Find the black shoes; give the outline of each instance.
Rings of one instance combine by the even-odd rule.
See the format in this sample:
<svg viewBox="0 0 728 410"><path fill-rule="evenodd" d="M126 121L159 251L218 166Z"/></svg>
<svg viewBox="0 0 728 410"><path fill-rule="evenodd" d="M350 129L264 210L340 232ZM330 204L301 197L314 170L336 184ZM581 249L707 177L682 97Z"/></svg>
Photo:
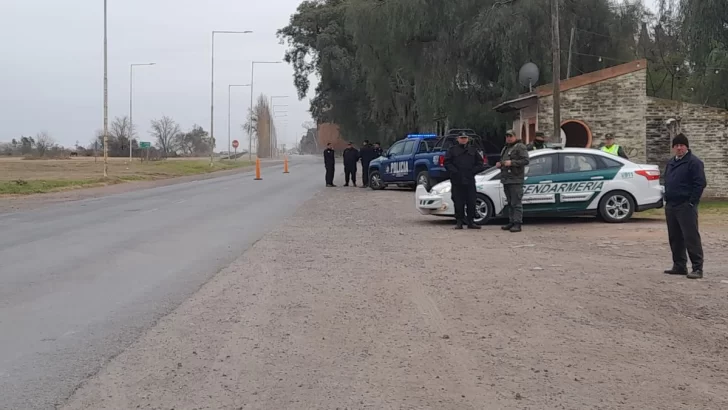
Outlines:
<svg viewBox="0 0 728 410"><path fill-rule="evenodd" d="M327 184L326 187L336 187L336 185L332 184Z"/></svg>
<svg viewBox="0 0 728 410"><path fill-rule="evenodd" d="M687 269L675 267L672 268L664 271L665 274L672 275L681 276L685 276L689 279L703 279L703 269L693 269L693 272L688 273Z"/></svg>
<svg viewBox="0 0 728 410"><path fill-rule="evenodd" d="M701 270L693 270L691 273L687 274L687 278L690 279L702 279L703 277L703 271Z"/></svg>
<svg viewBox="0 0 728 410"><path fill-rule="evenodd" d="M672 275L687 275L688 273L687 269L682 269L675 267L672 268L664 271L665 274Z"/></svg>
<svg viewBox="0 0 728 410"><path fill-rule="evenodd" d="M463 222L459 220L457 220L456 223L456 225L454 229L458 230L462 230L463 228Z"/></svg>
<svg viewBox="0 0 728 410"><path fill-rule="evenodd" d="M505 231L509 231L514 225L515 224L509 223L508 224L501 227L501 229Z"/></svg>
<svg viewBox="0 0 728 410"><path fill-rule="evenodd" d="M470 223L467 225L468 229L479 230L481 229L481 226L477 225L474 223Z"/></svg>
<svg viewBox="0 0 728 410"><path fill-rule="evenodd" d="M513 226L508 230L512 233L517 233L522 231L521 224L515 223L517 224L513 224Z"/></svg>

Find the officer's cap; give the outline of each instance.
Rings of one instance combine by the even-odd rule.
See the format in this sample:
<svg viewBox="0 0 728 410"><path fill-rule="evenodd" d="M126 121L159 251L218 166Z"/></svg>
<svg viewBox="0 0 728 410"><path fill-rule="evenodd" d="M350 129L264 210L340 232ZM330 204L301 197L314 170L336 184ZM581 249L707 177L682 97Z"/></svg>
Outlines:
<svg viewBox="0 0 728 410"><path fill-rule="evenodd" d="M511 130L506 131L506 136L516 136L515 132L511 129Z"/></svg>

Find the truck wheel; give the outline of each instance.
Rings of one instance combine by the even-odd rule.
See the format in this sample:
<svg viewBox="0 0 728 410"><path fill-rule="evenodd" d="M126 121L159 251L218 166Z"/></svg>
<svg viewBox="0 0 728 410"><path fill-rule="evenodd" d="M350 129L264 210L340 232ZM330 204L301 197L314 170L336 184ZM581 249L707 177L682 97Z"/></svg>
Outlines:
<svg viewBox="0 0 728 410"><path fill-rule="evenodd" d="M432 183L427 170L422 170L424 171L420 171L417 175L415 187L415 189L417 185L423 185L428 192L429 192L432 186Z"/></svg>
<svg viewBox="0 0 728 410"><path fill-rule="evenodd" d="M370 171L369 178L369 185L371 189L376 190L383 190L386 186L382 180L382 179L378 171Z"/></svg>

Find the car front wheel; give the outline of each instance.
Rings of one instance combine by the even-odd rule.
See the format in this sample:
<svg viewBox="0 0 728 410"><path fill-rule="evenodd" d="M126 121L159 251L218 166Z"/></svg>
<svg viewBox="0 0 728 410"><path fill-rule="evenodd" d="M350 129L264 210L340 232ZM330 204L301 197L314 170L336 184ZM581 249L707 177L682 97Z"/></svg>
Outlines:
<svg viewBox="0 0 728 410"><path fill-rule="evenodd" d="M492 203L488 197L484 194L478 193L476 197L475 206L476 210L476 214L474 219L474 223L478 225L483 225L487 224L490 219L492 219L494 211L494 207Z"/></svg>
<svg viewBox="0 0 728 410"><path fill-rule="evenodd" d="M632 216L635 210L635 203L631 196L625 192L621 191L615 191L607 194L600 202L599 211L600 216L608 223L620 223L628 221Z"/></svg>
<svg viewBox="0 0 728 410"><path fill-rule="evenodd" d="M381 176L378 171L371 171L369 175L369 185L371 189L376 190L381 190L385 188L385 186L382 180Z"/></svg>

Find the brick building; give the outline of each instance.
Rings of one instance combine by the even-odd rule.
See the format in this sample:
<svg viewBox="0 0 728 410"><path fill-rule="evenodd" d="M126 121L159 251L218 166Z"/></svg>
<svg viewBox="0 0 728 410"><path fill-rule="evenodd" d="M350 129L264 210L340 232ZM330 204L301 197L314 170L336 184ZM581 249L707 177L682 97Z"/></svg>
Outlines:
<svg viewBox="0 0 728 410"><path fill-rule="evenodd" d="M630 158L636 162L664 165L671 156L671 137L682 131L690 139L692 151L704 161L708 185L705 193L707 197L728 198L728 110L651 97L647 95L647 60L640 60L571 78L560 82L561 100L561 122L562 135L557 139L569 147L597 147L602 143L604 134L612 133ZM502 113L519 112L512 127L525 142L531 141L536 131L541 130L553 141L550 135L553 131L553 86L549 84L537 88L532 92L498 105L495 110Z"/></svg>

